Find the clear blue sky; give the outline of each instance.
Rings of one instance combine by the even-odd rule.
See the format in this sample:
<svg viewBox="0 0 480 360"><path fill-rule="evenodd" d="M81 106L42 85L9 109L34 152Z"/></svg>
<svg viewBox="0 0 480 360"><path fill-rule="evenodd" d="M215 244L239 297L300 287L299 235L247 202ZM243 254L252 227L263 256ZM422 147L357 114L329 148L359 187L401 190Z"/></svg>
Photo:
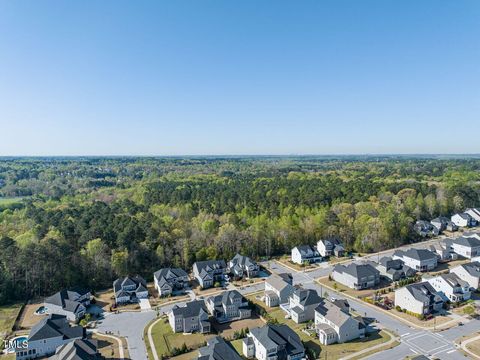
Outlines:
<svg viewBox="0 0 480 360"><path fill-rule="evenodd" d="M330 0L273 1L252 0L94 1L0 0L0 155L161 155L184 154L301 154L386 153L480 153L480 0Z"/></svg>

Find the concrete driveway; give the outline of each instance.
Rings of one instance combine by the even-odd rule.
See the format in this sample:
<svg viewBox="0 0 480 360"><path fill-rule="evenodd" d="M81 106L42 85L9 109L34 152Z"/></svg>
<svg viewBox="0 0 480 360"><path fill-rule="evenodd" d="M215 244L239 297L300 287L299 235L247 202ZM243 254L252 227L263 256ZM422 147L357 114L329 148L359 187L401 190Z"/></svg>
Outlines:
<svg viewBox="0 0 480 360"><path fill-rule="evenodd" d="M147 299L139 299L139 303L141 310L142 311L151 310L151 306L149 300Z"/></svg>

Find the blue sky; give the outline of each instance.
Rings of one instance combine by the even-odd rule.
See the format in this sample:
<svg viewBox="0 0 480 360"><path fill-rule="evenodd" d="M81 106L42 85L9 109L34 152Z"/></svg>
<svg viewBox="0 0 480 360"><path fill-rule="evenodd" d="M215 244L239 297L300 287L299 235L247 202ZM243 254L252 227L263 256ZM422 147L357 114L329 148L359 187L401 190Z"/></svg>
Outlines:
<svg viewBox="0 0 480 360"><path fill-rule="evenodd" d="M216 1L200 0L182 1L27 1L0 1L0 155L164 155L187 154L329 154L382 153L480 153L480 2L476 0L386 0Z"/></svg>

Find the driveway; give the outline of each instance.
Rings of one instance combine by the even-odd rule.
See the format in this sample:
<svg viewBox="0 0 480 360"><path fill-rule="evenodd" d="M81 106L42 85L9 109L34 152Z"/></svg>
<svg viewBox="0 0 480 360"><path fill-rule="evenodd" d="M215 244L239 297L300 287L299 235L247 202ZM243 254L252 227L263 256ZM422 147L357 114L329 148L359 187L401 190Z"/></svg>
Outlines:
<svg viewBox="0 0 480 360"><path fill-rule="evenodd" d="M139 303L141 310L142 311L151 310L151 306L149 300L147 299L139 299Z"/></svg>

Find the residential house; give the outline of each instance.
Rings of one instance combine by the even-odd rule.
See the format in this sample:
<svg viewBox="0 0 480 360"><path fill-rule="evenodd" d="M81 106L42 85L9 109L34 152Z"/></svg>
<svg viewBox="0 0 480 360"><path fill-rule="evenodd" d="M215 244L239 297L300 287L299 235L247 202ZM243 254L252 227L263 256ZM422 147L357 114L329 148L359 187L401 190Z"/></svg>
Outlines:
<svg viewBox="0 0 480 360"><path fill-rule="evenodd" d="M195 300L186 303L186 305L182 307L175 305L168 314L169 324L174 332L192 333L195 332L206 333L210 332L211 326L208 311L204 301L202 300Z"/></svg>
<svg viewBox="0 0 480 360"><path fill-rule="evenodd" d="M160 296L166 296L170 295L175 291L181 291L187 286L189 282L189 278L187 273L183 269L179 268L164 268L159 270L154 273L154 284Z"/></svg>
<svg viewBox="0 0 480 360"><path fill-rule="evenodd" d="M370 264L367 263L361 264L352 263L347 265L335 265L331 274L331 278L336 281L344 285L353 289L358 290L370 288L375 286L379 284L380 280L380 272L374 267Z"/></svg>
<svg viewBox="0 0 480 360"><path fill-rule="evenodd" d="M49 314L64 315L70 321L77 321L83 317L86 313L86 309L90 304L91 295L90 291L84 289L77 288L73 289L67 290L64 289L45 299L44 304Z"/></svg>
<svg viewBox="0 0 480 360"><path fill-rule="evenodd" d="M309 264L318 262L322 261L322 257L320 255L318 251L315 247L308 245L299 245L301 246L294 247L291 251L291 261L298 264L303 264L307 263Z"/></svg>
<svg viewBox="0 0 480 360"><path fill-rule="evenodd" d="M478 290L480 287L480 262L474 261L476 262L472 262L454 267L449 272L456 274L459 278L468 283L471 289Z"/></svg>
<svg viewBox="0 0 480 360"><path fill-rule="evenodd" d="M345 250L343 246L339 240L335 238L330 238L332 239L327 239L319 240L317 243L317 250L322 257L329 257L333 255L337 257L341 257L345 255Z"/></svg>
<svg viewBox="0 0 480 360"><path fill-rule="evenodd" d="M403 260L404 264L417 271L423 272L426 271L430 271L436 268L438 263L438 259L436 254L426 249L419 249L411 248L405 251L401 250L395 250L391 258Z"/></svg>
<svg viewBox="0 0 480 360"><path fill-rule="evenodd" d="M475 219L470 215L469 214L464 212L465 213L459 213L455 214L451 217L451 221L456 225L459 227L473 227L477 225L477 223Z"/></svg>
<svg viewBox="0 0 480 360"><path fill-rule="evenodd" d="M207 345L199 349L199 356L196 358L199 360L242 360L242 357L235 351L233 347L226 343L223 338L219 336L215 336L207 341Z"/></svg>
<svg viewBox="0 0 480 360"><path fill-rule="evenodd" d="M319 304L315 310L315 327L321 344L326 345L337 343L341 343L365 337L366 327L362 319L354 317L349 313L349 306L339 306L335 303L328 300L325 300Z"/></svg>
<svg viewBox="0 0 480 360"><path fill-rule="evenodd" d="M289 304L288 311L293 321L297 323L301 323L309 321L314 319L315 313L315 309L322 300L322 299L318 294L316 290L308 289L296 289L289 299Z"/></svg>
<svg viewBox="0 0 480 360"><path fill-rule="evenodd" d="M224 260L208 260L206 261L198 261L194 263L193 268L193 273L195 278L203 289L211 287L217 282L223 282L225 279L225 275L227 271L226 264Z"/></svg>
<svg viewBox="0 0 480 360"><path fill-rule="evenodd" d="M77 339L66 344L62 345L56 349L55 355L48 358L50 360L103 360L104 358L97 349L98 345L97 340L85 339Z"/></svg>
<svg viewBox="0 0 480 360"><path fill-rule="evenodd" d="M259 267L257 263L246 256L243 256L237 253L232 260L229 261L228 266L228 271L236 278L253 278L258 276L259 271Z"/></svg>
<svg viewBox="0 0 480 360"><path fill-rule="evenodd" d="M453 223L450 218L443 216L441 216L434 219L429 222L436 228L437 228L438 232L441 233L446 230L449 231L456 231L458 230L458 226Z"/></svg>
<svg viewBox="0 0 480 360"><path fill-rule="evenodd" d="M414 225L414 231L419 235L423 237L439 235L440 231L434 226L429 222L424 220L418 220Z"/></svg>
<svg viewBox="0 0 480 360"><path fill-rule="evenodd" d="M458 255L453 251L451 239L445 239L444 241L440 242L430 245L428 249L432 252L436 254L437 257L439 262L445 262L458 259Z"/></svg>
<svg viewBox="0 0 480 360"><path fill-rule="evenodd" d="M473 236L467 237L463 236L452 240L451 245L454 252L459 255L466 258L472 258L480 255L480 241L477 237Z"/></svg>
<svg viewBox="0 0 480 360"><path fill-rule="evenodd" d="M446 274L442 274L429 278L423 279L429 282L432 286L439 294L443 296L444 300L454 303L469 300L471 295L469 283L463 280L457 275L454 273L448 273Z"/></svg>
<svg viewBox="0 0 480 360"><path fill-rule="evenodd" d="M246 358L255 358L259 360L299 360L304 358L305 354L305 349L299 336L296 332L286 325L282 324L277 325L267 324L266 326L251 329L248 335L243 341L243 353Z"/></svg>
<svg viewBox="0 0 480 360"><path fill-rule="evenodd" d="M374 265L380 273L380 275L392 281L399 281L399 280L415 276L416 272L415 270L404 264L403 260L397 259L393 259L390 257L382 257L377 264Z"/></svg>
<svg viewBox="0 0 480 360"><path fill-rule="evenodd" d="M236 290L229 290L231 291L226 291L219 295L209 297L206 302L207 308L210 314L215 317L218 323L223 323L248 318L251 316L251 310L249 307L248 301Z"/></svg>
<svg viewBox="0 0 480 360"><path fill-rule="evenodd" d="M293 279L291 274L284 273L282 274L273 274L266 279L265 284L265 302L267 306L272 307L278 306L281 304L288 303L290 295L296 290L292 285Z"/></svg>
<svg viewBox="0 0 480 360"><path fill-rule="evenodd" d="M477 223L480 223L480 208L468 208L470 209L466 209L465 212L466 213L472 217Z"/></svg>
<svg viewBox="0 0 480 360"><path fill-rule="evenodd" d="M57 348L74 341L85 338L86 334L84 328L80 326L70 326L65 315L50 314L49 316L42 319L32 327L28 336L28 349L16 348L16 360L26 360L39 358L49 356L55 354Z"/></svg>
<svg viewBox="0 0 480 360"><path fill-rule="evenodd" d="M142 277L138 276L132 277L128 276L119 278L114 281L113 286L114 291L115 295L115 299L117 304L131 303L137 302L141 299L145 299L148 298L148 294L147 285L146 281Z"/></svg>
<svg viewBox="0 0 480 360"><path fill-rule="evenodd" d="M427 280L419 283L411 284L395 290L395 306L399 306L400 308L419 315L426 315L436 311L440 311L443 307L444 301L442 297Z"/></svg>

